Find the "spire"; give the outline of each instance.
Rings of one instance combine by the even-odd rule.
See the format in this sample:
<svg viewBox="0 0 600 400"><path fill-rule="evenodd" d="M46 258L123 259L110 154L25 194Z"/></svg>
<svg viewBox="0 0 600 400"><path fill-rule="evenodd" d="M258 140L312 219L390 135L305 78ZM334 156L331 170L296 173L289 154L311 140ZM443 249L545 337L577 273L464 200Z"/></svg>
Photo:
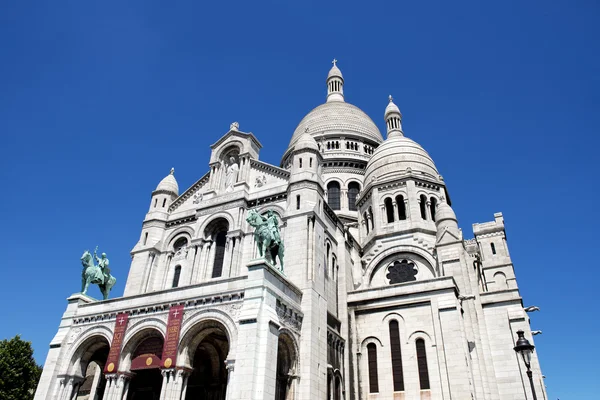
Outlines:
<svg viewBox="0 0 600 400"><path fill-rule="evenodd" d="M403 136L402 125L401 123L402 119L402 115L398 107L393 103L393 97L389 94L389 103L385 110L384 118L386 122L388 137L399 136Z"/></svg>
<svg viewBox="0 0 600 400"><path fill-rule="evenodd" d="M342 74L340 70L336 65L337 61L335 58L332 62L333 65L328 74L327 81L326 79L328 89L327 102L334 102L332 101L344 102L343 88L344 80Z"/></svg>

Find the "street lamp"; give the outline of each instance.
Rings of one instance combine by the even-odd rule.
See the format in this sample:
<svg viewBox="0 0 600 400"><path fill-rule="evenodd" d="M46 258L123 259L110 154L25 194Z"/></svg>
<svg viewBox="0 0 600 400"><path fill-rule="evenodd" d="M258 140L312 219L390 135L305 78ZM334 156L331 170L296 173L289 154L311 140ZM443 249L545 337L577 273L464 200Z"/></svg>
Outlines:
<svg viewBox="0 0 600 400"><path fill-rule="evenodd" d="M537 400L536 394L532 377L532 372L530 368L531 358L535 346L531 345L528 340L524 336L524 331L521 330L517 331L518 339L516 345L514 349L517 354L520 354L527 368L527 375L529 379L533 396L533 400Z"/></svg>

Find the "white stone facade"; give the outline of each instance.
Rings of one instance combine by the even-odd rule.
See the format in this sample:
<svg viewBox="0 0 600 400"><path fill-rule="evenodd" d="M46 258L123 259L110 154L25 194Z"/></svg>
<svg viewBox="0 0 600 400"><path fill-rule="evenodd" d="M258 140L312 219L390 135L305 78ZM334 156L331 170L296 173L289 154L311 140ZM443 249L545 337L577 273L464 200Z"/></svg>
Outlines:
<svg viewBox="0 0 600 400"><path fill-rule="evenodd" d="M520 400L532 398L525 366L513 349L519 329L533 342L507 245L502 214L496 213L492 222L473 225L474 239L464 239L452 210L446 186L427 151L403 134L400 111L391 100L385 111L387 140L363 111L344 101L343 76L335 64L327 77L328 101L310 112L299 124L279 167L259 161L260 143L254 135L240 131L237 122L213 145L208 172L181 194L173 171L161 181L152 195L139 240L131 252L132 260L123 297L100 301L78 294L72 295L52 343L34 400L241 399L313 400L436 399ZM258 257L251 226L245 220L251 208L262 214L271 209L277 214L285 246L284 273ZM182 304L183 316L175 365L161 369L152 364L151 357L160 357L167 330L169 308ZM119 313L129 313L117 370L103 374ZM536 353L531 364L538 400L547 398Z"/></svg>

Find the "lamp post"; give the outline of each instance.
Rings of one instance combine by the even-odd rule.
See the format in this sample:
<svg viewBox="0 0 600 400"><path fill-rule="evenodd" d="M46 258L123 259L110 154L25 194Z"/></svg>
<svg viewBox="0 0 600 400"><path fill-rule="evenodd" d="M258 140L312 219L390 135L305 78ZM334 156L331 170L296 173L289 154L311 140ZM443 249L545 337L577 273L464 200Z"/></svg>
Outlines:
<svg viewBox="0 0 600 400"><path fill-rule="evenodd" d="M516 345L514 349L517 354L520 354L527 368L527 374L531 387L532 392L533 400L537 400L536 394L532 377L532 372L530 368L531 358L535 346L531 345L528 340L524 336L524 331L521 330L517 331L518 339Z"/></svg>

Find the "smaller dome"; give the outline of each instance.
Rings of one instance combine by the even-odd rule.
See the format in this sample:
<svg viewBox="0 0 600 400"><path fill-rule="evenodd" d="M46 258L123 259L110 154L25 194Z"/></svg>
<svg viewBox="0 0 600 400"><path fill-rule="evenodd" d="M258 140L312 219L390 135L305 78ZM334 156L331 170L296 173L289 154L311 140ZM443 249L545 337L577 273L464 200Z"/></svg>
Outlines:
<svg viewBox="0 0 600 400"><path fill-rule="evenodd" d="M170 172L166 177L161 180L156 189L156 191L166 191L174 193L176 195L178 195L178 184L174 176L174 168L172 168Z"/></svg>
<svg viewBox="0 0 600 400"><path fill-rule="evenodd" d="M308 129L306 129L304 133L302 133L295 145L294 148L296 150L306 149L310 149L314 150L318 152L320 150L319 149L318 145L312 136L308 133Z"/></svg>
<svg viewBox="0 0 600 400"><path fill-rule="evenodd" d="M437 204L435 215L436 224L440 224L442 222L447 220L451 220L457 222L456 216L453 210L446 202L443 201Z"/></svg>
<svg viewBox="0 0 600 400"><path fill-rule="evenodd" d="M333 63L333 65L328 74L327 79L329 79L332 77L338 77L342 79L343 79L343 76L340 69L336 66L337 61L335 58L332 63Z"/></svg>
<svg viewBox="0 0 600 400"><path fill-rule="evenodd" d="M385 180L402 177L409 173L439 180L439 174L432 159L429 155L419 144L408 138L400 135L394 135L389 137L378 147L375 150L366 167L364 183L366 185L370 184L372 180Z"/></svg>
<svg viewBox="0 0 600 400"><path fill-rule="evenodd" d="M400 111L399 108L395 104L391 95L389 97L389 103L385 110L384 119L386 119L387 121L388 116L393 113L396 113L400 115L400 117L402 116Z"/></svg>

